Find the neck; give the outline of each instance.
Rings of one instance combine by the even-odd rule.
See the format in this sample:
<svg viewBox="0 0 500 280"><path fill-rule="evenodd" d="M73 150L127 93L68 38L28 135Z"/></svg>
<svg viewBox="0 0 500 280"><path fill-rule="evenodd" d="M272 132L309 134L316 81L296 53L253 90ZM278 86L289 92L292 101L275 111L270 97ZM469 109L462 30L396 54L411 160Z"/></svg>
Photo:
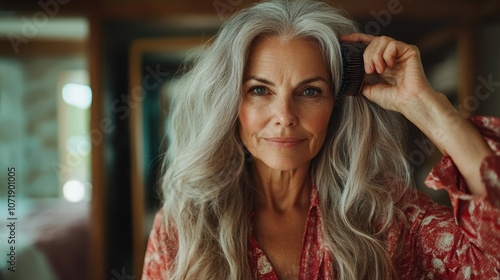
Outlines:
<svg viewBox="0 0 500 280"><path fill-rule="evenodd" d="M312 182L309 169L309 163L296 169L284 171L272 169L260 161L256 159L252 164L251 168L256 192L256 203L255 208L263 210L270 210L278 213L282 213L300 208L309 207Z"/></svg>

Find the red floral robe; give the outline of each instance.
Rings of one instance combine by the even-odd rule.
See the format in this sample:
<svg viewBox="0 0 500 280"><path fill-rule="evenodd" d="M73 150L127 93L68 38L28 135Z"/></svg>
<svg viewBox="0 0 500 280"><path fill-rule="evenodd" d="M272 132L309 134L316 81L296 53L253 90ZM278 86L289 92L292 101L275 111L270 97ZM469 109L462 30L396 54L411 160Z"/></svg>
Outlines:
<svg viewBox="0 0 500 280"><path fill-rule="evenodd" d="M471 120L478 128L495 154L484 159L481 165L481 175L487 190L487 197L481 198L470 195L463 179L449 157L444 157L432 170L426 180L427 186L434 189L445 189L449 192L453 208L438 205L421 193L413 201L408 201L409 207L404 212L409 222L408 226L394 225L390 230L386 245L400 279L500 279L500 118L476 117ZM300 267L300 279L334 279L332 257L323 242L321 230L322 219L316 189L312 188L311 203L304 233ZM156 216L148 243L142 279L166 279L165 275L178 247L176 240L171 240L167 238L163 215L161 211ZM248 251L248 260L255 279L271 280L278 279L270 261L250 232ZM399 241L403 247L403 254L394 254ZM407 233L401 238L403 230Z"/></svg>

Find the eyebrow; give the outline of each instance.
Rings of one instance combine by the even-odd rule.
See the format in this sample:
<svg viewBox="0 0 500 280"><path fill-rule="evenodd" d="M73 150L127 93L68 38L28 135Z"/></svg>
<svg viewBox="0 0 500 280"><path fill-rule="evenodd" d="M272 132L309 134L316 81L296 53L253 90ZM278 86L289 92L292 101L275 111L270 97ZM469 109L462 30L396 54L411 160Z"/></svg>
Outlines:
<svg viewBox="0 0 500 280"><path fill-rule="evenodd" d="M244 80L244 82L246 82L250 80L255 80L264 84L272 86L274 86L276 85L272 82L261 77L257 76L253 75L255 76L250 76L250 77ZM313 82L320 81L324 81L322 82L328 83L325 79L319 76L315 76L304 80L298 83L297 86L299 86Z"/></svg>

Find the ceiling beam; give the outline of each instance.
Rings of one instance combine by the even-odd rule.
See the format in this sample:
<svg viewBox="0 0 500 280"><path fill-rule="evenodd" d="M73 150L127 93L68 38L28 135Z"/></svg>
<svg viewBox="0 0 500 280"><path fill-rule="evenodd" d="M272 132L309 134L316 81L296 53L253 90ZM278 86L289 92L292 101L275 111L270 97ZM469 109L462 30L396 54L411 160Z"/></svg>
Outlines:
<svg viewBox="0 0 500 280"><path fill-rule="evenodd" d="M447 0L438 1L422 0L381 0L371 1L354 0L350 1L342 1L341 6L354 18L360 20L365 20L374 19L375 14L389 13L393 16L397 16L409 20L442 20L468 18L472 16L476 17L483 13L485 1L472 2L472 1L463 2Z"/></svg>
<svg viewBox="0 0 500 280"><path fill-rule="evenodd" d="M174 16L179 17L185 15L210 15L225 18L232 13L259 1L253 0L216 0L212 1L200 0L186 0L182 1L162 0L141 1L137 0L121 1L113 0L91 1L65 0L40 0L44 3L51 1L65 3L60 5L58 15L85 15L98 13L106 18L135 19L149 19L156 20ZM431 0L342 0L334 2L345 11L356 20L370 20L375 18L374 14L396 11L400 12L390 14L410 20L443 20L468 18L498 17L500 13L500 1L496 0L467 1L447 0L436 1ZM18 0L5 0L0 7L0 11L9 11L25 15L29 15L43 10L38 1Z"/></svg>

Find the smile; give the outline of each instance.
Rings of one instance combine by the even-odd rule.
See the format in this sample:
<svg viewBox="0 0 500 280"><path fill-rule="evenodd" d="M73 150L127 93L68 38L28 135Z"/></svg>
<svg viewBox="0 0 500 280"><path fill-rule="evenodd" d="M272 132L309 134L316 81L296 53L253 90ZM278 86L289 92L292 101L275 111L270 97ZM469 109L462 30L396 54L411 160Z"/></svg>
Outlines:
<svg viewBox="0 0 500 280"><path fill-rule="evenodd" d="M302 138L298 138L278 137L274 137L272 138L264 138L267 142L268 143L272 146L280 148L292 148L297 146L303 143L307 139Z"/></svg>

